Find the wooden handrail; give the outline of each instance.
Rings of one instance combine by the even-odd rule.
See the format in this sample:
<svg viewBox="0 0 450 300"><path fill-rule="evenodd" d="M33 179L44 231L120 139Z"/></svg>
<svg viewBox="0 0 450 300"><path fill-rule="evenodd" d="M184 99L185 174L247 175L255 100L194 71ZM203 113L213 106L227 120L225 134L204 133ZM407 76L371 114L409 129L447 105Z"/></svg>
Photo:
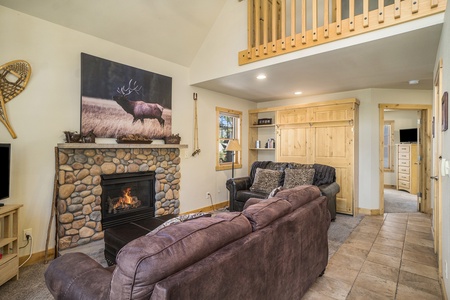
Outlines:
<svg viewBox="0 0 450 300"><path fill-rule="evenodd" d="M348 0L348 17L342 18L343 9L341 0L332 0L329 6L329 0L291 0L290 6L286 5L286 0L248 0L248 17L247 28L248 36L247 49L239 52L239 65L246 64L268 58L296 51L310 47L365 33L425 17L445 11L447 0L394 0L394 4L384 6L384 0L378 0L378 8L369 11L369 0L362 0L362 14L355 15L355 3L360 3L359 0ZM290 28L290 36L285 32ZM324 13L319 15L320 11Z"/></svg>

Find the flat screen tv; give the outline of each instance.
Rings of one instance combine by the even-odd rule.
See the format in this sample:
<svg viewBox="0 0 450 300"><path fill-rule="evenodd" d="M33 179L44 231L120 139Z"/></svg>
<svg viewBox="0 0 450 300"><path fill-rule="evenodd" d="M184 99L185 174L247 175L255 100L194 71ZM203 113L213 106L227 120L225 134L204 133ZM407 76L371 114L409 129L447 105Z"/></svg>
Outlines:
<svg viewBox="0 0 450 300"><path fill-rule="evenodd" d="M11 152L11 144L6 144L2 143L1 145L0 143L0 200L8 198L10 195L10 168L11 162L10 164ZM2 206L2 203L0 203L0 206Z"/></svg>
<svg viewBox="0 0 450 300"><path fill-rule="evenodd" d="M400 129L399 131L400 139L400 143L417 143L417 138L418 132L417 128L411 128L409 129Z"/></svg>

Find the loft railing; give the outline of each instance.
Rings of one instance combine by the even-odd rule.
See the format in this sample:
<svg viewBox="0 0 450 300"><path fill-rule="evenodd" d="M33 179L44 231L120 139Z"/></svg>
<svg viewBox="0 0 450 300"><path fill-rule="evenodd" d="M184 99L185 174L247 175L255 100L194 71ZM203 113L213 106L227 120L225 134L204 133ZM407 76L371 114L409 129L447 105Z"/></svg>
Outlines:
<svg viewBox="0 0 450 300"><path fill-rule="evenodd" d="M410 21L445 11L447 0L248 0L248 49L239 52L239 64L241 65L322 44Z"/></svg>

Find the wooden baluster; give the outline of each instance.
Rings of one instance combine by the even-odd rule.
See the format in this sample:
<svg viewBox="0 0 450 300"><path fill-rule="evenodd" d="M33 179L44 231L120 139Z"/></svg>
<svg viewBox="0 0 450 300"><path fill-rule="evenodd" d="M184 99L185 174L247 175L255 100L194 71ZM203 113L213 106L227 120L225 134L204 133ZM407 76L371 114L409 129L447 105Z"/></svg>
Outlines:
<svg viewBox="0 0 450 300"><path fill-rule="evenodd" d="M338 34L338 35L342 33L342 7L341 2L342 1L338 0L336 2L336 34Z"/></svg>
<svg viewBox="0 0 450 300"><path fill-rule="evenodd" d="M294 47L296 46L296 0L291 0L291 46Z"/></svg>
<svg viewBox="0 0 450 300"><path fill-rule="evenodd" d="M417 13L419 9L419 0L412 0L412 13Z"/></svg>
<svg viewBox="0 0 450 300"><path fill-rule="evenodd" d="M286 49L286 0L281 0L281 49L284 50Z"/></svg>
<svg viewBox="0 0 450 300"><path fill-rule="evenodd" d="M277 10L278 8L277 3L279 3L275 0L276 1L272 1L272 52L276 52L277 50L277 31L278 27L277 25L278 17Z"/></svg>
<svg viewBox="0 0 450 300"><path fill-rule="evenodd" d="M256 57L259 57L260 37L260 0L255 0L255 4L254 8L255 12L255 20L254 18L255 24L255 53Z"/></svg>
<svg viewBox="0 0 450 300"><path fill-rule="evenodd" d="M306 44L306 35L307 31L306 24L307 24L306 19L306 0L302 0L302 29L301 33L302 37L302 44Z"/></svg>
<svg viewBox="0 0 450 300"><path fill-rule="evenodd" d="M400 18L401 14L401 1L399 0L395 0L394 5L394 18Z"/></svg>
<svg viewBox="0 0 450 300"><path fill-rule="evenodd" d="M312 29L313 41L317 41L318 37L317 31L318 19L318 11L317 13L318 0L312 0L312 15L313 13L312 19L313 27Z"/></svg>
<svg viewBox="0 0 450 300"><path fill-rule="evenodd" d="M369 25L369 0L363 0L363 27L368 27Z"/></svg>
<svg viewBox="0 0 450 300"><path fill-rule="evenodd" d="M328 0L324 0L324 16L323 33L325 38L328 38L329 36L329 2Z"/></svg>
<svg viewBox="0 0 450 300"><path fill-rule="evenodd" d="M263 52L265 55L268 54L268 30L269 24L268 11L268 0L262 0L263 2Z"/></svg>
<svg viewBox="0 0 450 300"><path fill-rule="evenodd" d="M350 31L354 31L355 27L355 5L354 1L356 0L349 0L349 29Z"/></svg>
<svg viewBox="0 0 450 300"><path fill-rule="evenodd" d="M378 21L379 23L383 23L384 21L384 0L379 0L378 3ZM414 0L412 1L416 1L418 0Z"/></svg>
<svg viewBox="0 0 450 300"><path fill-rule="evenodd" d="M434 8L438 6L438 0L431 0L431 8Z"/></svg>
<svg viewBox="0 0 450 300"><path fill-rule="evenodd" d="M254 25L254 11L253 0L248 0L248 5L247 9L248 13L247 23L248 37L248 45L247 58L251 59L252 55L252 51L254 38L253 23Z"/></svg>

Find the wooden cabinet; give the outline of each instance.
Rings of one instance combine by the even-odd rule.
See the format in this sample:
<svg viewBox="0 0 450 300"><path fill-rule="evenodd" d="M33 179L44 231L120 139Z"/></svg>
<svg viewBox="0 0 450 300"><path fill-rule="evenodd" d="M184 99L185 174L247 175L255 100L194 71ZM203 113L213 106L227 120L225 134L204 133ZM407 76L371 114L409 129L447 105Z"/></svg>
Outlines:
<svg viewBox="0 0 450 300"><path fill-rule="evenodd" d="M19 272L18 239L19 235L18 228L18 214L19 208L23 205L6 205L0 208L0 253L2 253L2 257L0 260L0 286L15 276L18 280Z"/></svg>
<svg viewBox="0 0 450 300"><path fill-rule="evenodd" d="M340 100L271 108L270 111L275 112L276 127L276 143L274 159L261 159L261 155L257 155L252 148L256 140L261 137L252 126L258 114L267 113L269 109L252 111L249 115L250 124L249 155L249 167L255 160L270 160L311 164L315 163L333 166L336 170L337 182L341 189L337 196L337 212L347 214L354 214L357 206L357 181L358 177L357 170L358 109L359 103L356 99Z"/></svg>
<svg viewBox="0 0 450 300"><path fill-rule="evenodd" d="M406 191L412 194L418 194L418 159L417 144L398 144L397 147L397 189Z"/></svg>

